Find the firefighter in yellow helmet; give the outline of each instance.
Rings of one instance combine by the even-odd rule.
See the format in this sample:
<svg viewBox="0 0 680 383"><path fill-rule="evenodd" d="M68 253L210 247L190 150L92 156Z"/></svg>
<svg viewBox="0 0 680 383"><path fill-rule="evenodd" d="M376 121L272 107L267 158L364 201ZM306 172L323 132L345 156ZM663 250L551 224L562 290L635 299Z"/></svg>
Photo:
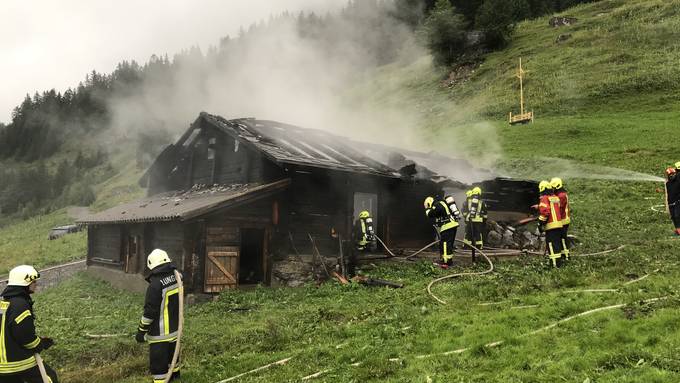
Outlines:
<svg viewBox="0 0 680 383"><path fill-rule="evenodd" d="M355 250L365 252L371 252L375 251L377 247L375 234L373 224L373 220L368 210L364 210L360 212L358 217L354 224L354 232Z"/></svg>
<svg viewBox="0 0 680 383"><path fill-rule="evenodd" d="M539 230L545 233L546 247L551 265L554 267L561 267L563 263L561 251L562 249L562 219L560 214L561 210L560 205L560 199L555 195L550 182L546 180L539 182Z"/></svg>
<svg viewBox="0 0 680 383"><path fill-rule="evenodd" d="M150 371L153 377L153 383L160 383L164 382L176 348L179 322L179 284L174 274L175 266L173 266L166 251L159 249L155 249L148 255L147 264L150 273L147 279L149 285L146 292L143 315L140 321L135 339L140 343L147 341L149 346ZM179 360L172 372L171 381L180 377Z"/></svg>
<svg viewBox="0 0 680 383"><path fill-rule="evenodd" d="M441 259L439 265L443 268L447 268L451 266L455 247L455 238L458 225L457 213L458 209L455 206L455 200L450 196L446 199L436 199L430 196L425 199L423 204L425 211L425 215L431 220L437 231L440 241L440 253ZM455 211L451 210L455 207Z"/></svg>
<svg viewBox="0 0 680 383"><path fill-rule="evenodd" d="M0 322L2 326L0 330L0 382L9 383L42 383L43 381L35 355L51 347L54 343L52 339L37 336L35 326L35 316L33 308L33 302L30 295L35 292L40 275L34 267L27 265L21 265L12 269L9 274L7 286L1 294L0 307ZM50 383L58 383L57 373L45 363L44 366Z"/></svg>
<svg viewBox="0 0 680 383"><path fill-rule="evenodd" d="M555 195L559 198L560 204L560 211L562 227L562 255L564 259L568 261L570 258L570 254L568 244L568 230L571 222L569 200L567 191L564 187L562 179L557 177L551 179L550 183Z"/></svg>
<svg viewBox="0 0 680 383"><path fill-rule="evenodd" d="M466 227L466 235L464 241L467 245L473 245L479 249L483 249L483 235L488 214L486 205L482 198L482 191L480 187L475 187L466 193L467 197L466 203L463 207L463 215L465 219Z"/></svg>

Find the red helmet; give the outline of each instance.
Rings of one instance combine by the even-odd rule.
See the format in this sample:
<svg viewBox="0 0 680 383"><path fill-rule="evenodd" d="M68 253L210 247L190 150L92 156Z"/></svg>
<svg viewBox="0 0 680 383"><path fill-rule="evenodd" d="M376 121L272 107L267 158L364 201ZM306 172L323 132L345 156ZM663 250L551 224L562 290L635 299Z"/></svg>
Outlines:
<svg viewBox="0 0 680 383"><path fill-rule="evenodd" d="M676 174L676 169L672 167L670 167L665 170L666 177L670 177Z"/></svg>

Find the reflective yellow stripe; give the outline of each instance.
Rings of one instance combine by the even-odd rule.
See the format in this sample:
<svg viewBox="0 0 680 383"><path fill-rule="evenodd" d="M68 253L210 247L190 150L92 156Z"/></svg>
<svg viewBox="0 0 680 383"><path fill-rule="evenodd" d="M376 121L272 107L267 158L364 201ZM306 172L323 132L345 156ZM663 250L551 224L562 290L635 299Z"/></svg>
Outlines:
<svg viewBox="0 0 680 383"><path fill-rule="evenodd" d="M27 370L37 365L36 360L34 355L26 359L21 361L11 362L0 362L0 374L7 374L19 372Z"/></svg>
<svg viewBox="0 0 680 383"><path fill-rule="evenodd" d="M35 337L37 338L33 341L29 343L24 345L25 348L29 349L33 349L36 347L37 347L41 340L39 337Z"/></svg>
<svg viewBox="0 0 680 383"><path fill-rule="evenodd" d="M165 303L163 316L164 324L164 334L166 335L170 334L169 323L169 314L168 309L169 299L171 295L178 294L179 292L179 288L176 288L171 290L167 291L165 299Z"/></svg>
<svg viewBox="0 0 680 383"><path fill-rule="evenodd" d="M15 321L18 325L19 324L27 317L31 315L31 314L30 310L25 310L23 313L16 317Z"/></svg>
<svg viewBox="0 0 680 383"><path fill-rule="evenodd" d="M549 197L551 214L551 218L553 222L547 224L545 228L547 230L558 228L562 227L561 219L560 221L555 220L556 216L557 216L555 206L555 202L559 203L559 198L555 197Z"/></svg>
<svg viewBox="0 0 680 383"><path fill-rule="evenodd" d="M2 319L0 325L0 366L7 362L5 336L6 310L9 306L9 302L0 302L0 309L5 310L2 315Z"/></svg>
<svg viewBox="0 0 680 383"><path fill-rule="evenodd" d="M147 338L147 342L150 344L154 343L169 342L174 342L177 340L177 336L166 339L151 340L150 341L148 336Z"/></svg>

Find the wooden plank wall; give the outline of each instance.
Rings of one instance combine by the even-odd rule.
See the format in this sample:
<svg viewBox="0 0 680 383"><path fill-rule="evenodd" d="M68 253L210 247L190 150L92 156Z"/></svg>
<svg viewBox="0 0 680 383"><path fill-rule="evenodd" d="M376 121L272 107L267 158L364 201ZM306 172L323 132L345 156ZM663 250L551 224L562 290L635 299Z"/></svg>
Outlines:
<svg viewBox="0 0 680 383"><path fill-rule="evenodd" d="M235 140L229 135L210 126L204 126L195 144L189 150L193 151L192 170L192 183L209 185L216 184L231 184L264 182L264 175L265 159L262 154L247 147L241 143L237 145ZM208 152L210 147L214 149L215 155L213 159L209 159ZM215 140L214 145L208 145L211 139Z"/></svg>
<svg viewBox="0 0 680 383"><path fill-rule="evenodd" d="M386 225L387 236L385 235L388 246L396 248L403 247L421 247L429 243L435 239L435 232L429 220L425 215L423 204L424 199L428 196L437 194L440 191L430 182L419 182L410 184L402 183L398 188L385 195L388 197L386 201L388 215Z"/></svg>
<svg viewBox="0 0 680 383"><path fill-rule="evenodd" d="M293 236L295 247L300 253L313 254L313 249L307 233L312 235L320 252L325 255L336 255L339 249L338 240L331 237L331 228L333 228L345 238L349 237L347 230L347 208L348 188L344 178L338 177L332 177L327 174L301 174L294 176L291 186L287 193L280 212L283 233L286 237L289 231Z"/></svg>
<svg viewBox="0 0 680 383"><path fill-rule="evenodd" d="M183 262L184 236L184 230L182 224L175 222L158 222L152 224L152 236L151 243L153 248L158 248L166 251L175 265L181 270Z"/></svg>
<svg viewBox="0 0 680 383"><path fill-rule="evenodd" d="M112 262L121 262L121 243L122 245L121 229L121 225L99 225L97 226L89 226L88 231L88 237L90 240L89 258L100 258Z"/></svg>

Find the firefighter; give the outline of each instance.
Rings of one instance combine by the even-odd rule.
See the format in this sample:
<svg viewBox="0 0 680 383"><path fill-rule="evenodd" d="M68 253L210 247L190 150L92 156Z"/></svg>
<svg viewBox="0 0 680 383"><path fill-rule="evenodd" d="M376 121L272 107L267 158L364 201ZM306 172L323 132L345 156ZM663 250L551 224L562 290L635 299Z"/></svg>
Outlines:
<svg viewBox="0 0 680 383"><path fill-rule="evenodd" d="M485 202L481 199L482 191L480 187L475 187L469 191L469 195L464 206L463 213L466 224L466 237L464 242L468 245L474 244L475 247L479 249L483 249L483 235L486 222L488 215Z"/></svg>
<svg viewBox="0 0 680 383"><path fill-rule="evenodd" d="M550 263L552 267L561 267L563 263L561 258L562 242L562 221L560 213L560 200L554 193L550 182L544 180L539 183L539 191L540 195L539 204L539 230L545 233L546 246Z"/></svg>
<svg viewBox="0 0 680 383"><path fill-rule="evenodd" d="M446 199L435 199L431 196L426 198L424 202L425 214L433 223L438 233L440 241L440 253L441 259L439 265L445 269L452 265L452 260L455 247L455 237L459 224L454 213L451 209L451 205L458 211L455 205L455 200L450 196Z"/></svg>
<svg viewBox="0 0 680 383"><path fill-rule="evenodd" d="M568 240L568 231L571 220L570 219L570 210L568 194L564 187L563 182L561 178L555 177L550 182L552 188L555 194L559 198L560 204L560 212L562 227L562 255L564 260L567 261L570 259L570 255L569 248L567 244Z"/></svg>
<svg viewBox="0 0 680 383"><path fill-rule="evenodd" d="M463 217L465 225L464 242L465 246L463 247L466 249L470 249L470 245L472 244L471 237L472 239L472 225L469 219L468 206L470 205L472 196L472 189L466 191L466 200L463 206Z"/></svg>
<svg viewBox="0 0 680 383"><path fill-rule="evenodd" d="M21 265L12 269L9 274L7 286L1 294L0 307L0 322L2 326L0 330L0 381L4 383L44 383L42 378L35 355L51 347L55 342L50 338L36 336L35 317L33 310L33 302L30 295L35 292L40 275L33 266ZM58 383L57 373L45 363L44 366L50 383Z"/></svg>
<svg viewBox="0 0 680 383"><path fill-rule="evenodd" d="M666 171L667 180L665 185L666 197L666 202L669 214L674 225L674 235L679 236L680 234L680 176L678 176L678 170L680 167L680 162L676 162L675 168L669 167Z"/></svg>
<svg viewBox="0 0 680 383"><path fill-rule="evenodd" d="M162 383L167 375L176 347L179 319L179 284L174 274L175 268L172 264L167 252L160 249L155 249L148 255L147 263L150 273L146 280L149 284L146 293L143 315L140 321L135 340L140 343L149 342L150 371L153 377L153 383ZM179 360L172 372L171 381L180 377Z"/></svg>
<svg viewBox="0 0 680 383"><path fill-rule="evenodd" d="M354 227L355 249L358 251L368 251L372 252L376 250L377 247L375 234L373 226L373 220L368 211L364 210L359 213L359 218L354 222Z"/></svg>

